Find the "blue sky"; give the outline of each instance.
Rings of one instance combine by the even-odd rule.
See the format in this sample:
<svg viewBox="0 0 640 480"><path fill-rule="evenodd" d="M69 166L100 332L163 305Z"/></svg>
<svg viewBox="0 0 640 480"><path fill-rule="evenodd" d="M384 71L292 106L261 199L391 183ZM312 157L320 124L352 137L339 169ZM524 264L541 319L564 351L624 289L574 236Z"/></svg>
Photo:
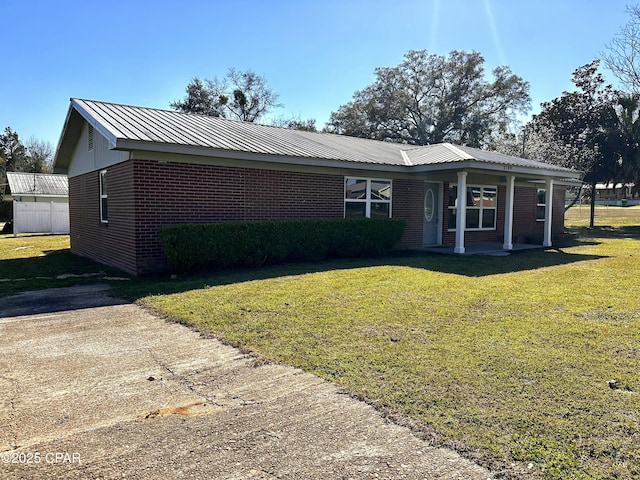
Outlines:
<svg viewBox="0 0 640 480"><path fill-rule="evenodd" d="M203 78L222 77L229 67L250 69L265 76L271 88L279 94L284 107L272 113L276 116L315 118L321 128L334 110L351 99L354 92L372 83L376 66L396 66L409 49L427 49L430 53L445 54L453 50L479 51L485 58L487 74L496 66L506 65L530 83L534 114L541 102L551 100L570 88L571 71L597 57L627 20L626 0L304 0L124 0L81 1L69 0L1 0L0 5L0 42L3 58L0 80L0 130L9 125L25 140L32 136L56 145L64 122L70 97L74 97L169 109L169 103L183 97L185 86L194 75ZM615 80L605 71L608 81Z"/></svg>

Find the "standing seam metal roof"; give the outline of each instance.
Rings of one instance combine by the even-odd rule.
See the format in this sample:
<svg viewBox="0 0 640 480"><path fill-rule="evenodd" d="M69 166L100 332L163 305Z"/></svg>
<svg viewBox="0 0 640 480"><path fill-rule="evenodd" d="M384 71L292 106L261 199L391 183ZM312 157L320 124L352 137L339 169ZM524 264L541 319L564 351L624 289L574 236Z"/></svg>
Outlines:
<svg viewBox="0 0 640 480"><path fill-rule="evenodd" d="M114 146L118 149L118 142L137 142L212 149L291 157L310 158L398 166L439 165L471 161L563 172L576 177L577 172L562 167L483 150L446 144L437 144L420 147L331 134L300 131L181 112L78 99L72 99L70 109L74 108L88 121L105 133Z"/></svg>
<svg viewBox="0 0 640 480"><path fill-rule="evenodd" d="M14 195L27 195L68 196L68 180L66 175L40 174L17 172L7 172L7 178L11 194Z"/></svg>

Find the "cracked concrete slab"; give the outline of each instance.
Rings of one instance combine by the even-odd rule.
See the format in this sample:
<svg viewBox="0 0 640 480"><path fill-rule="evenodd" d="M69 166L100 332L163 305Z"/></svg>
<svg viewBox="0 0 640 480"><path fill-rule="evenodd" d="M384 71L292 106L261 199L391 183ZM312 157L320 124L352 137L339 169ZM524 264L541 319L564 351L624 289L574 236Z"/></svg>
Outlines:
<svg viewBox="0 0 640 480"><path fill-rule="evenodd" d="M157 318L140 307L110 298L104 286L91 286L30 293L39 299L34 310L23 293L8 300L11 307L0 319L0 477L8 479L99 478L171 479L178 478L256 479L286 478L489 479L492 473L448 450L431 447L402 427L387 422L371 407L342 393L338 387L292 367L269 364L257 366L254 359L186 327ZM27 309L20 313L19 302ZM41 306L51 304L49 312Z"/></svg>

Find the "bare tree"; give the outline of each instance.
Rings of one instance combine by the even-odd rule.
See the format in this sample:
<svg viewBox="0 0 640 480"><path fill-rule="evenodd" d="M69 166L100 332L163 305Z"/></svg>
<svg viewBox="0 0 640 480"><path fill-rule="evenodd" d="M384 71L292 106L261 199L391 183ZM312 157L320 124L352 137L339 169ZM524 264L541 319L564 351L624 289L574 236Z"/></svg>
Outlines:
<svg viewBox="0 0 640 480"><path fill-rule="evenodd" d="M40 140L34 137L30 137L25 143L26 153L26 160L24 170L31 173L50 173L52 170L53 150L52 146L49 142Z"/></svg>
<svg viewBox="0 0 640 480"><path fill-rule="evenodd" d="M630 17L628 21L614 37L612 41L606 45L607 51L601 55L605 66L615 75L625 89L634 93L640 93L640 6L636 5L627 7L626 11Z"/></svg>
<svg viewBox="0 0 640 480"><path fill-rule="evenodd" d="M222 79L214 78L201 80L197 77L193 78L186 88L186 96L182 100L173 102L169 105L177 110L189 113L196 113L251 122L255 122L265 115L270 109L282 106L278 101L278 95L269 88L265 78L250 70L244 71L230 68L227 73Z"/></svg>

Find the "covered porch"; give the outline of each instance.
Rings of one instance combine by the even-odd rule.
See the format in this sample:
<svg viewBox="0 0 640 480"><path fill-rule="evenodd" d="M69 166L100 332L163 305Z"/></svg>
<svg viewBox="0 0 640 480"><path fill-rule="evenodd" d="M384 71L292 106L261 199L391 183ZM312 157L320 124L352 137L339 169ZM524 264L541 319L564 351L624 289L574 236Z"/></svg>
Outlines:
<svg viewBox="0 0 640 480"><path fill-rule="evenodd" d="M552 234L555 179L551 177L526 178L518 177L514 174L498 175L492 183L503 184L505 189L504 207L496 206L493 221L493 229L498 228L498 208L503 211L503 237L502 250L508 252L514 250L514 214L516 202L515 193L516 181L536 189L536 221L543 223L543 234L542 247L552 247ZM458 170L456 174L454 208L449 208L450 212L455 218L455 242L453 253L460 254L478 252L478 244L466 245L466 234L470 230L467 209L480 203L480 210L487 201L495 203L498 198L487 198L482 188L479 200L473 194L473 189L468 187L469 170ZM485 178L490 172L482 172ZM474 198L468 198L471 192ZM521 243L517 248L523 248Z"/></svg>
<svg viewBox="0 0 640 480"><path fill-rule="evenodd" d="M564 222L564 194L568 186L579 185L580 172L552 165L493 152L445 144L438 153L438 161L421 165L418 169L425 174L423 232L422 248L440 253L475 254L500 251L507 252L531 248L551 247L554 233L561 234Z"/></svg>

